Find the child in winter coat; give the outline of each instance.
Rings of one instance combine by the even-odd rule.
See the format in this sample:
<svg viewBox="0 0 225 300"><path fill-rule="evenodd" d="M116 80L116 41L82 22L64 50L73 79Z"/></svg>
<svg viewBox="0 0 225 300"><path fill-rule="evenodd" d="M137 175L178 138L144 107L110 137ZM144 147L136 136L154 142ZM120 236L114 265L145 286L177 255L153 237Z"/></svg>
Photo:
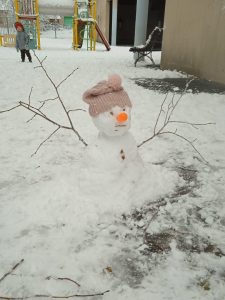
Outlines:
<svg viewBox="0 0 225 300"><path fill-rule="evenodd" d="M26 61L25 60L25 54L28 58L29 62L32 62L32 58L30 53L29 51L29 47L28 45L29 41L29 37L27 33L25 31L22 23L18 22L16 22L15 25L16 31L17 29L16 42L16 48L18 52L20 49L22 62Z"/></svg>

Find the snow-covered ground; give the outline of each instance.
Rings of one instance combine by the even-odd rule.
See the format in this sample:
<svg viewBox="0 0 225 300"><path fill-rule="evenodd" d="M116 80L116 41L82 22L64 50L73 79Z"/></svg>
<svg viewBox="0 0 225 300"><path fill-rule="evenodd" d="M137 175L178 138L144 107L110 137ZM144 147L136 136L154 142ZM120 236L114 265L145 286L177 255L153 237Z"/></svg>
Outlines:
<svg viewBox="0 0 225 300"><path fill-rule="evenodd" d="M36 154L32 155L40 144L56 129L54 125L37 116L31 120L33 113L21 107L0 115L0 281L0 297L21 297L40 295L68 296L75 294L94 294L110 290L102 296L89 297L91 299L122 300L164 300L188 300L192 299L217 300L225 299L225 158L225 100L224 95L203 93L194 94L189 90L183 97L173 116L174 120L198 123L212 122L217 124L197 127L180 123L170 129L191 140L197 139L194 145L209 163L202 163L198 154L187 142L173 135L163 135L146 143L138 149L144 163L145 170L140 180L134 185L120 177L109 180L114 171L113 165L101 180L98 187L100 198L93 194L88 177L84 176L84 167L87 175L89 170L85 160L87 149L71 131L61 129L41 146ZM70 114L75 128L90 146L98 133L87 111L88 107L81 99L84 91L114 72L122 77L124 87L133 102L131 131L138 145L151 136L165 94L146 89L135 84L134 78L170 78L187 76L178 72L147 68L143 62L134 69L132 55L127 47L112 47L110 52L105 51L104 45L97 44L97 52L89 52L84 49L78 52L71 50L72 35L70 31L59 31L55 40L53 32L45 32L41 39L42 51L36 52L40 59L45 59L44 65L55 84L60 83L73 69L78 68L60 87L59 91L67 109L81 109ZM16 49L0 47L0 111L8 110L23 100L39 108L41 101L56 97L54 89L41 68L34 68L39 65L33 54L33 63L21 63ZM62 108L57 101L47 101L42 110L48 116L63 125L68 125L68 121ZM21 259L25 260L11 274L1 279ZM157 63L160 59L160 52L153 55ZM68 278L78 282L79 287ZM91 173L95 176L92 164ZM121 191L121 181L124 185Z"/></svg>

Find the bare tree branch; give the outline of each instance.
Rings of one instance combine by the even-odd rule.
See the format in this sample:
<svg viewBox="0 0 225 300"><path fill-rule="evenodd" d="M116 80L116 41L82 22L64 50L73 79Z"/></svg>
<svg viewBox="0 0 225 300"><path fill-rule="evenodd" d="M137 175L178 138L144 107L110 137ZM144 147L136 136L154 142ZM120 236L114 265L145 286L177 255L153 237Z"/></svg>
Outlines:
<svg viewBox="0 0 225 300"><path fill-rule="evenodd" d="M18 267L24 262L24 259L22 259L14 266L13 266L11 270L3 275L0 279L0 283L2 281L9 275Z"/></svg>
<svg viewBox="0 0 225 300"><path fill-rule="evenodd" d="M188 88L190 84L194 79L193 78L187 82L184 89L177 100L175 102L175 92L172 97L172 98L167 105L166 113L164 110L164 107L166 103L168 96L168 91L162 102L154 127L153 131L153 135L139 144L138 147L140 147L151 140L157 136L159 136L165 134L171 134L176 136L184 140L190 144L192 148L196 151L202 160L203 162L208 164L207 160L206 160L193 144L195 140L193 141L192 141L177 133L177 128L174 132L170 130L166 130L167 126L172 123L179 124L186 124L198 129L197 126L199 126L215 124L210 122L204 123L198 123L182 121L171 120L171 118L174 112ZM161 123L160 121L163 118L162 113L165 113L164 118ZM160 127L159 125L159 121L162 125Z"/></svg>
<svg viewBox="0 0 225 300"><path fill-rule="evenodd" d="M3 113L8 112L17 108L21 106L26 109L30 111L34 114L28 121L27 119L27 123L31 121L37 116L41 117L42 118L56 126L57 126L57 129L52 132L38 147L36 151L32 154L32 156L37 153L37 152L44 143L50 138L60 129L65 129L72 130L81 142L86 146L87 146L87 144L77 130L76 130L70 117L70 113L74 111L86 111L82 109L73 109L67 110L61 97L59 93L58 88L79 68L74 69L69 75L67 75L57 86L54 82L49 75L43 64L47 57L47 56L42 60L36 55L35 51L33 51L34 55L38 61L39 62L39 66L43 71L53 87L57 95L55 98L53 98L47 99L39 102L43 103L38 108L33 105L31 105L31 96L33 89L33 87L31 87L27 102L21 101L20 100L19 104L13 107L3 111L0 111L0 113ZM59 123L53 119L49 117L41 110L48 100L49 101L55 101L53 100L58 100L66 115L67 119L69 123L69 126L63 125Z"/></svg>
<svg viewBox="0 0 225 300"><path fill-rule="evenodd" d="M60 84L57 86L53 81L49 75L46 69L44 68L43 63L36 54L35 51L33 51L34 55L38 61L47 78L48 78L54 88L58 98L64 111L65 112L71 127L71 128L77 136L82 143L86 146L87 146L87 144L76 129L75 129L69 114L61 98L58 90L58 86L64 82L67 78L73 74L77 69L73 70L66 78L65 80L62 80Z"/></svg>

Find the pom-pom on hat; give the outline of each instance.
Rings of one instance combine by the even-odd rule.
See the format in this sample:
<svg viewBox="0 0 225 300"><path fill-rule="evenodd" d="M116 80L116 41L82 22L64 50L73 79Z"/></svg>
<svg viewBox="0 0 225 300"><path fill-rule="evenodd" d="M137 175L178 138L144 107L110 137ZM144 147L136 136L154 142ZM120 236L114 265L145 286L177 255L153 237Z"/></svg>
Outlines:
<svg viewBox="0 0 225 300"><path fill-rule="evenodd" d="M24 27L22 23L20 22L15 22L14 27L15 25L16 30L19 26L20 27L24 30Z"/></svg>
<svg viewBox="0 0 225 300"><path fill-rule="evenodd" d="M101 81L91 88L86 91L83 95L83 100L89 104L89 114L93 117L95 117L101 113L108 111L114 107L114 106L118 106L122 108L126 106L132 107L130 99L127 93L126 93L121 85L122 81L120 76L116 74L111 74L113 75L109 75L108 80Z"/></svg>

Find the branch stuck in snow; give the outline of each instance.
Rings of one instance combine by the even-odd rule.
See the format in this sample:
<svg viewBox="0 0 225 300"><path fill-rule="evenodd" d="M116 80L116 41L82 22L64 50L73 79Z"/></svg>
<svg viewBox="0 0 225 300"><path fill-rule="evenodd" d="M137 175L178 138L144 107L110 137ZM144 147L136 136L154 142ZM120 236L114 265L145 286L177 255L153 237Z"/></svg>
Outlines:
<svg viewBox="0 0 225 300"><path fill-rule="evenodd" d="M190 79L187 83L183 91L177 100L175 100L175 92L172 97L172 98L167 105L167 107L165 110L165 105L167 101L168 97L168 92L166 95L160 107L160 110L157 117L154 127L153 131L153 135L139 144L138 147L140 147L154 138L161 135L168 134L176 136L185 141L197 152L201 159L204 163L208 164L207 160L201 154L194 145L194 141L192 141L182 135L177 133L177 129L174 130L176 131L167 130L167 126L170 124L184 124L189 125L196 129L198 129L197 125L198 126L213 125L216 123L206 122L208 123L195 123L183 121L170 120L174 112L181 100L183 96L186 92L190 84L194 79ZM163 122L161 126L159 126L159 121ZM164 114L164 117L161 115Z"/></svg>
<svg viewBox="0 0 225 300"><path fill-rule="evenodd" d="M46 57L42 60L36 55L35 51L33 51L34 55L39 63L39 66L35 67L36 68L41 68L50 82L52 86L53 86L57 96L56 97L40 101L42 104L38 107L31 105L31 97L33 89L33 87L31 87L27 102L21 101L19 101L19 104L13 107L6 110L0 111L0 113L10 112L11 111L18 108L18 107L22 107L30 111L35 114L27 121L27 123L31 121L37 116L41 117L42 118L51 123L57 127L44 141L40 143L36 150L32 155L32 156L36 154L43 144L51 138L59 129L63 129L72 130L81 142L83 145L87 146L87 143L75 128L70 116L70 113L76 111L86 111L82 109L72 109L68 110L65 105L60 95L59 90L60 86L71 76L75 73L74 72L78 70L78 68L76 68L62 80L59 84L55 84L51 77L49 75L46 69L43 64L45 60L48 57ZM64 125L57 122L51 118L49 117L44 113L41 110L46 103L46 102L51 101L56 101L54 100L58 100L64 112L69 123L69 126Z"/></svg>

